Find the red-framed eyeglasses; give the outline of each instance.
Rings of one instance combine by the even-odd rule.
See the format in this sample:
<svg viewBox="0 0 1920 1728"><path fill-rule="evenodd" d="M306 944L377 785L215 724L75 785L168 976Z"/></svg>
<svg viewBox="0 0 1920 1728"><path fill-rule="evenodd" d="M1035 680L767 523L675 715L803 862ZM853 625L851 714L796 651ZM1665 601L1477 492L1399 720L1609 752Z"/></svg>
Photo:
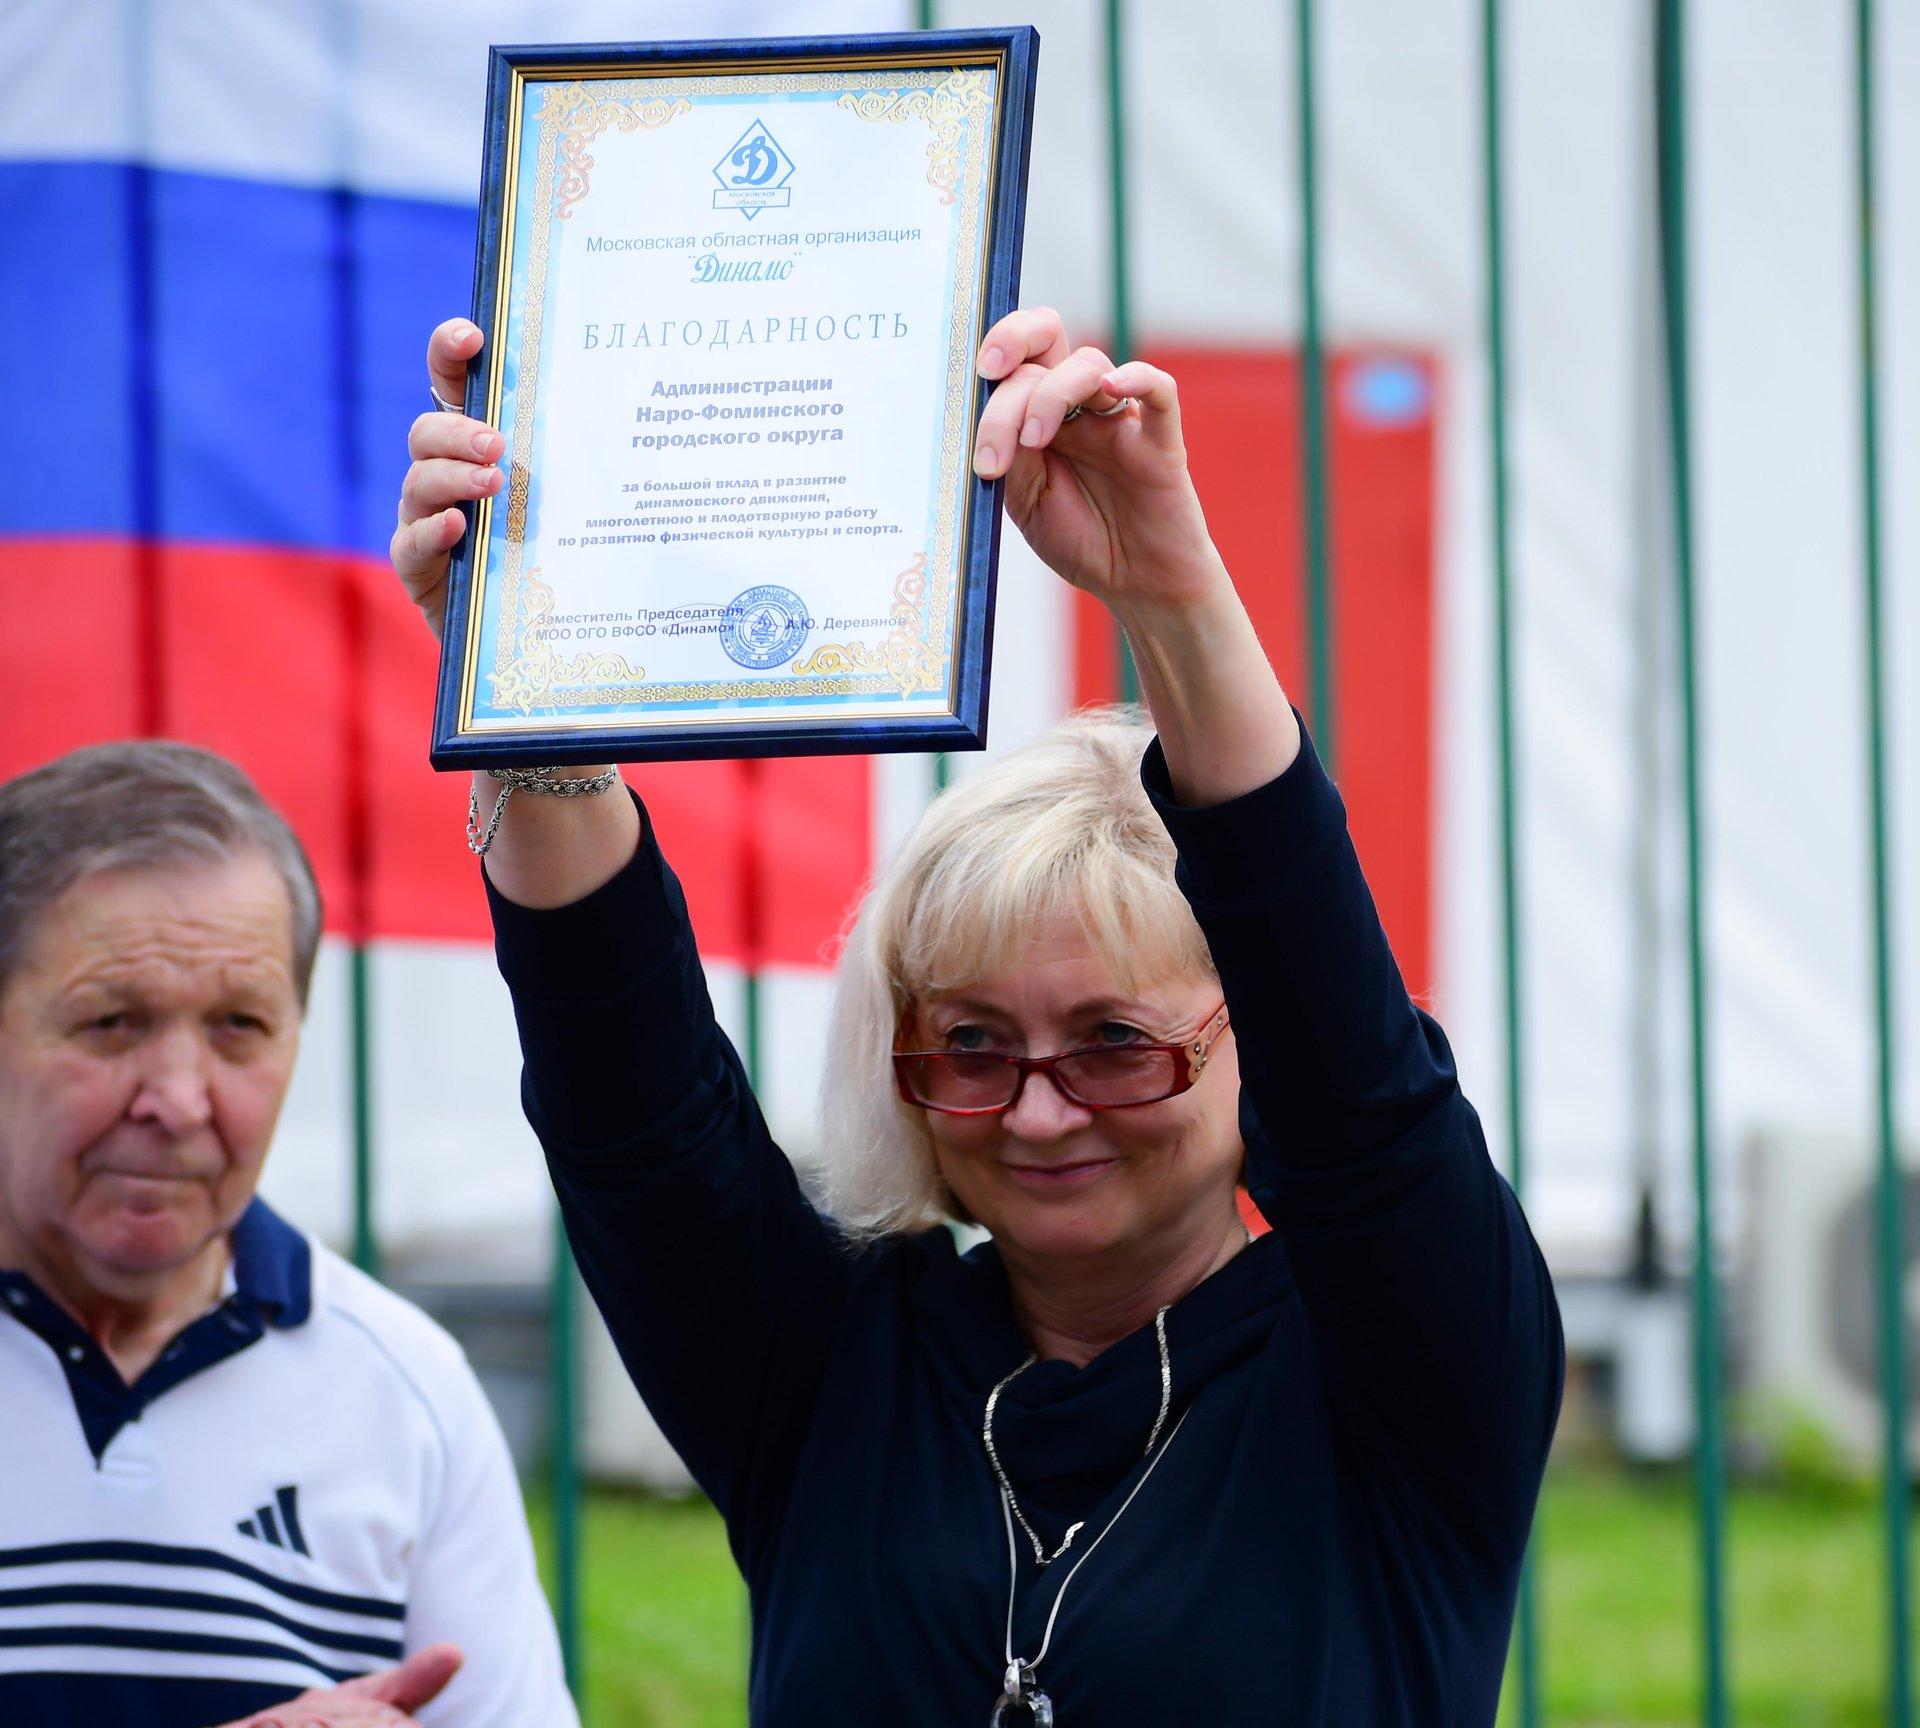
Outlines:
<svg viewBox="0 0 1920 1728"><path fill-rule="evenodd" d="M1192 1036L1171 1042L1099 1046L1034 1057L958 1050L896 1051L892 1058L900 1097L909 1104L948 1115L1002 1114L1015 1106L1031 1073L1044 1072L1065 1097L1087 1109L1100 1110L1132 1107L1169 1099L1193 1087L1229 1021L1224 1002Z"/></svg>

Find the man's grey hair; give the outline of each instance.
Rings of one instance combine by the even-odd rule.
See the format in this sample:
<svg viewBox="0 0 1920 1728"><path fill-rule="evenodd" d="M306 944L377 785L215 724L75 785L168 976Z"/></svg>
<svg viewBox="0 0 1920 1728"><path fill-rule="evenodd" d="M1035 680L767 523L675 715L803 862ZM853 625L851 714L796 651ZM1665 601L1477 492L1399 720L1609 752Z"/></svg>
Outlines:
<svg viewBox="0 0 1920 1728"><path fill-rule="evenodd" d="M290 900L295 985L304 1008L321 933L321 899L309 859L288 822L266 802L242 768L215 753L177 742L131 741L81 748L0 785L0 995L4 993L30 944L38 918L79 880L103 870L224 862L253 850L264 855L282 877Z"/></svg>

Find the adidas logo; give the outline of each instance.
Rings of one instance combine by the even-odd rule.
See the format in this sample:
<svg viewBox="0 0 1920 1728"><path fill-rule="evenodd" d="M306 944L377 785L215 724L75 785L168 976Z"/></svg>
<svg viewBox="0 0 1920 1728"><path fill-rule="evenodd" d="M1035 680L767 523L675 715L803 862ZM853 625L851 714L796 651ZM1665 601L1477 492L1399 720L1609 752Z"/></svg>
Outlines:
<svg viewBox="0 0 1920 1728"><path fill-rule="evenodd" d="M241 1535L278 1548L289 1549L302 1556L311 1557L297 1514L297 1487L284 1485L276 1490L274 1503L259 1507L251 1516L237 1522L236 1528Z"/></svg>

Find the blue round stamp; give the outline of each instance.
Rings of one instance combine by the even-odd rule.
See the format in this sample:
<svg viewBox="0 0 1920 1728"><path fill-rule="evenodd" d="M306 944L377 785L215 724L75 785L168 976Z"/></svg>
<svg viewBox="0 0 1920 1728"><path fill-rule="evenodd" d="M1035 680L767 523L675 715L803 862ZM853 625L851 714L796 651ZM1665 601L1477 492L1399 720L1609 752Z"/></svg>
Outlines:
<svg viewBox="0 0 1920 1728"><path fill-rule="evenodd" d="M792 661L804 642L812 623L804 602L792 590L778 585L760 585L743 592L728 606L720 634L721 647L738 665L755 670L767 670Z"/></svg>

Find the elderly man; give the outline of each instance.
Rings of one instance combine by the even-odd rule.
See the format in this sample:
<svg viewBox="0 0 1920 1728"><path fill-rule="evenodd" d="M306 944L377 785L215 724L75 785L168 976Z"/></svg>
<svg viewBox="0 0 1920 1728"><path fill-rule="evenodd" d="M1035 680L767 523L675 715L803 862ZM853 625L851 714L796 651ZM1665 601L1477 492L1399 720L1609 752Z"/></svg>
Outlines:
<svg viewBox="0 0 1920 1728"><path fill-rule="evenodd" d="M546 1728L574 1723L506 1445L458 1347L432 1321L278 1218L253 1194L292 1072L322 918L314 878L295 835L231 763L184 745L149 743L83 749L0 787L0 1396L7 1442L0 1510L0 1722L83 1728L205 1728L238 1720L345 1728L423 1718L446 1728Z"/></svg>

